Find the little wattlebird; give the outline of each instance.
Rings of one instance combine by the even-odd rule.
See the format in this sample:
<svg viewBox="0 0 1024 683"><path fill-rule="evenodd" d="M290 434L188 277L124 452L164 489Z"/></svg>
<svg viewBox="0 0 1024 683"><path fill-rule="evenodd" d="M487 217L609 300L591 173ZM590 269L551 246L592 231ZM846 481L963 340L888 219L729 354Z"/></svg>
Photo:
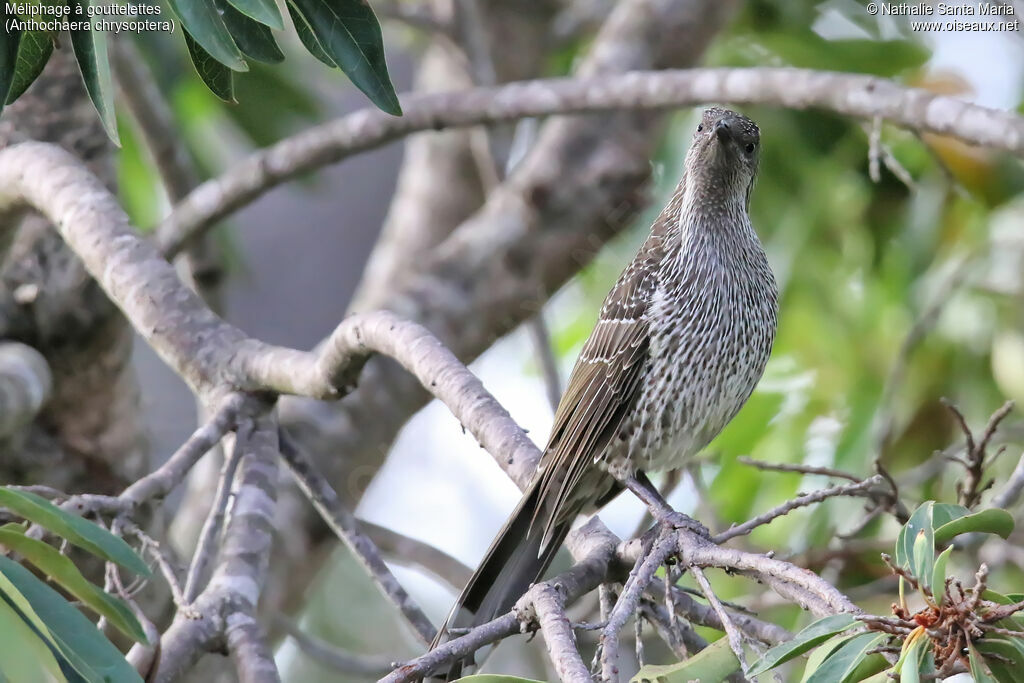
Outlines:
<svg viewBox="0 0 1024 683"><path fill-rule="evenodd" d="M649 236L607 296L596 325L576 363L558 407L538 473L459 598L433 646L449 638L449 629L480 625L508 611L549 566L578 514L602 506L626 487L639 496L661 524L706 529L671 509L644 473L680 468L724 428L747 400L761 376L770 353L777 325L777 287L765 254L747 213L759 160L759 128L747 117L718 107L704 110L685 161L685 171L668 205L655 220ZM459 676L471 657L438 674L450 680Z"/></svg>

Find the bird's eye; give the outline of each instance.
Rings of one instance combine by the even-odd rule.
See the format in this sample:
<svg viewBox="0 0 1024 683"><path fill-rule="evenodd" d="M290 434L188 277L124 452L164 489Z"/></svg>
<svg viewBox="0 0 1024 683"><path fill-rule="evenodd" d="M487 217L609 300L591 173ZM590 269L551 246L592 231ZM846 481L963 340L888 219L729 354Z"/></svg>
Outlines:
<svg viewBox="0 0 1024 683"><path fill-rule="evenodd" d="M755 146L753 143L748 143L745 148L746 153L749 154L753 153Z"/></svg>
<svg viewBox="0 0 1024 683"><path fill-rule="evenodd" d="M700 132L703 130L703 124L699 124L697 127L697 131Z"/></svg>

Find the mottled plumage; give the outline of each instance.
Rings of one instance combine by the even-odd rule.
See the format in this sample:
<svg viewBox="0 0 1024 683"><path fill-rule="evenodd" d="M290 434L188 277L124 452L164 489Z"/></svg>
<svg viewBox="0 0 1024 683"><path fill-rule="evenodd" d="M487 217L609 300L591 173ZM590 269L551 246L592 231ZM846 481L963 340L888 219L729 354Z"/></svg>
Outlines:
<svg viewBox="0 0 1024 683"><path fill-rule="evenodd" d="M752 121L727 109L706 109L686 160L684 174L670 202L655 221L651 233L606 298L597 323L577 361L559 405L539 473L463 593L438 641L449 627L483 623L508 610L532 582L540 579L578 514L600 506L621 490L620 480L638 470L655 471L678 468L712 440L742 407L760 378L769 355L776 329L777 288L763 250L746 213L757 166L759 130ZM462 670L459 663L449 673L449 678Z"/></svg>

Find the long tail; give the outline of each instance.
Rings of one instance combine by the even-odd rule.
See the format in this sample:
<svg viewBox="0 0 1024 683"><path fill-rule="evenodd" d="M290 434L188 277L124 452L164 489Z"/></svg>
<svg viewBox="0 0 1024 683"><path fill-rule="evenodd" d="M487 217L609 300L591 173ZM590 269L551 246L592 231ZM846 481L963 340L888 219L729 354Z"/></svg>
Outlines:
<svg viewBox="0 0 1024 683"><path fill-rule="evenodd" d="M448 629L473 627L483 624L510 610L531 584L539 581L553 560L568 532L574 515L565 515L567 521L557 526L544 545L544 513L536 514L543 503L540 497L539 476L528 490L488 550L478 568L463 591L433 643L432 648L450 639ZM464 667L472 663L472 657L454 663L443 678L449 681L459 678Z"/></svg>

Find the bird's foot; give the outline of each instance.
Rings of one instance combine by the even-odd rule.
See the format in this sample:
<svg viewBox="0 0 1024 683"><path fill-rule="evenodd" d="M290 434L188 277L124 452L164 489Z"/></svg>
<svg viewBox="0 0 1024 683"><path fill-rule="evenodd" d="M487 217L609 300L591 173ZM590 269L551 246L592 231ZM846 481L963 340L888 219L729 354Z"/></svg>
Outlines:
<svg viewBox="0 0 1024 683"><path fill-rule="evenodd" d="M711 540L711 535L707 527L697 520L683 513L672 510L662 512L657 518L658 523L663 527L672 530L678 530L683 529L695 534L707 540Z"/></svg>

